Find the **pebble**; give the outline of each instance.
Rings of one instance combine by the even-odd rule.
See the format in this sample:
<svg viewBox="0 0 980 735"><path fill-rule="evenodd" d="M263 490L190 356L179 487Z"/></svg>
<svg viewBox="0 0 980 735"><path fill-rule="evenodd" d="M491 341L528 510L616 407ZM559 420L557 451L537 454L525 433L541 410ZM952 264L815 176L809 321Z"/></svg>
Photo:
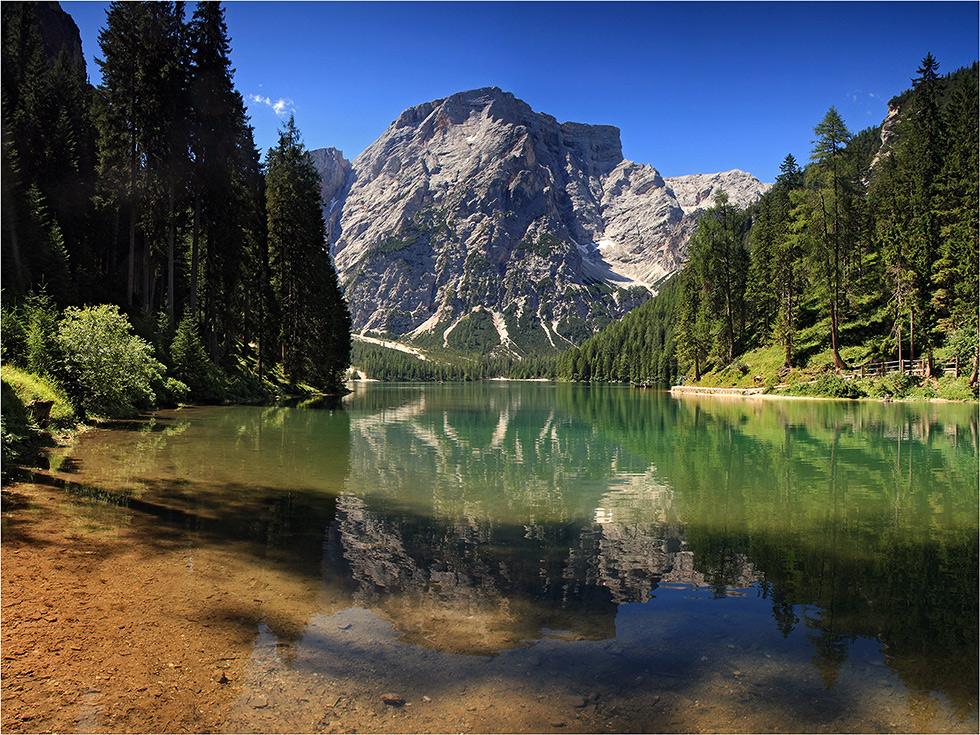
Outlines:
<svg viewBox="0 0 980 735"><path fill-rule="evenodd" d="M386 705L399 707L405 705L405 699L399 695L394 693L387 693L382 696L382 700Z"/></svg>

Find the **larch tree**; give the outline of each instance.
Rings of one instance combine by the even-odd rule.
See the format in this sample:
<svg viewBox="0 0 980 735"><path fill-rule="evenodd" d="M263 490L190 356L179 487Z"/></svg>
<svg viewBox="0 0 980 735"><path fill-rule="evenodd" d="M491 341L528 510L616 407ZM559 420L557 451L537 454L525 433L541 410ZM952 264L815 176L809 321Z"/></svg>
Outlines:
<svg viewBox="0 0 980 735"><path fill-rule="evenodd" d="M813 201L815 236L811 238L811 261L827 290L826 297L829 310L831 346L834 365L839 371L848 367L840 355L840 339L839 332L841 307L845 300L847 287L846 268L854 242L853 209L857 196L853 183L854 175L846 150L851 134L835 107L831 107L822 120L814 129L816 139L812 150L809 187Z"/></svg>

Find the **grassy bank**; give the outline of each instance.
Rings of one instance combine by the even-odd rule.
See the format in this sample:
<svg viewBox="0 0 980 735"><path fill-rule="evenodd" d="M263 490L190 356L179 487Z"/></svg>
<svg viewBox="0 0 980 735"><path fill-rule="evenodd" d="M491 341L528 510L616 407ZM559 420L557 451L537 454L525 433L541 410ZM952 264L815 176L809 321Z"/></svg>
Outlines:
<svg viewBox="0 0 980 735"><path fill-rule="evenodd" d="M763 394L805 397L890 399L895 400L923 400L938 399L956 401L978 401L977 386L969 386L969 375L962 372L958 378L951 373L932 378L925 378L899 373L861 378L837 373L834 369L830 351L815 354L804 367L796 367L787 372L783 370L784 352L781 347L766 347L745 353L730 366L704 374L700 381L686 380L685 385L720 388L760 389ZM844 359L856 365L868 359L858 347L842 352Z"/></svg>

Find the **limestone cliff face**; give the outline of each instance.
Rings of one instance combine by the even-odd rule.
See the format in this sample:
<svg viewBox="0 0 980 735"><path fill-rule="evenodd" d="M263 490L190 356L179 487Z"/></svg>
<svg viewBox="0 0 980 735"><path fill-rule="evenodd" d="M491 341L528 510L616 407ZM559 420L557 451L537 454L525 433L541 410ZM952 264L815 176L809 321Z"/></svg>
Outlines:
<svg viewBox="0 0 980 735"><path fill-rule="evenodd" d="M314 151L314 158L324 175L324 201L332 252L350 305L355 328L410 336L420 343L469 346L479 334L484 348L523 356L564 348L579 341L648 299L660 281L680 268L698 210L709 205L712 192L722 185L735 203L748 204L767 188L751 175L735 171L720 175L664 179L654 168L624 161L617 127L560 122L495 87L465 92L408 109L347 168L339 152Z"/></svg>
<svg viewBox="0 0 980 735"><path fill-rule="evenodd" d="M350 162L345 159L340 151L334 148L326 148L311 151L312 162L320 174L321 178L321 200L323 204L324 217L327 223L334 221L333 214L342 205L342 197L351 168ZM328 239L332 239L331 234L328 228Z"/></svg>

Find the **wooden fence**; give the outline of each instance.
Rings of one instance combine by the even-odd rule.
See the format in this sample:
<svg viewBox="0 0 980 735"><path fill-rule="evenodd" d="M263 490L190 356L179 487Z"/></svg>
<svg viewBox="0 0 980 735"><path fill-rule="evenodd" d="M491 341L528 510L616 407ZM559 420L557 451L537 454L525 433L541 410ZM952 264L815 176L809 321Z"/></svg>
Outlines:
<svg viewBox="0 0 980 735"><path fill-rule="evenodd" d="M925 376L928 370L928 359L923 359L911 360L876 362L871 362L853 367L849 373L845 373L843 377L852 378L860 378L878 376L882 376L893 373L903 373L920 377ZM960 374L960 367L958 357L954 357L946 361L934 363L934 370L937 374L952 373L958 378Z"/></svg>

